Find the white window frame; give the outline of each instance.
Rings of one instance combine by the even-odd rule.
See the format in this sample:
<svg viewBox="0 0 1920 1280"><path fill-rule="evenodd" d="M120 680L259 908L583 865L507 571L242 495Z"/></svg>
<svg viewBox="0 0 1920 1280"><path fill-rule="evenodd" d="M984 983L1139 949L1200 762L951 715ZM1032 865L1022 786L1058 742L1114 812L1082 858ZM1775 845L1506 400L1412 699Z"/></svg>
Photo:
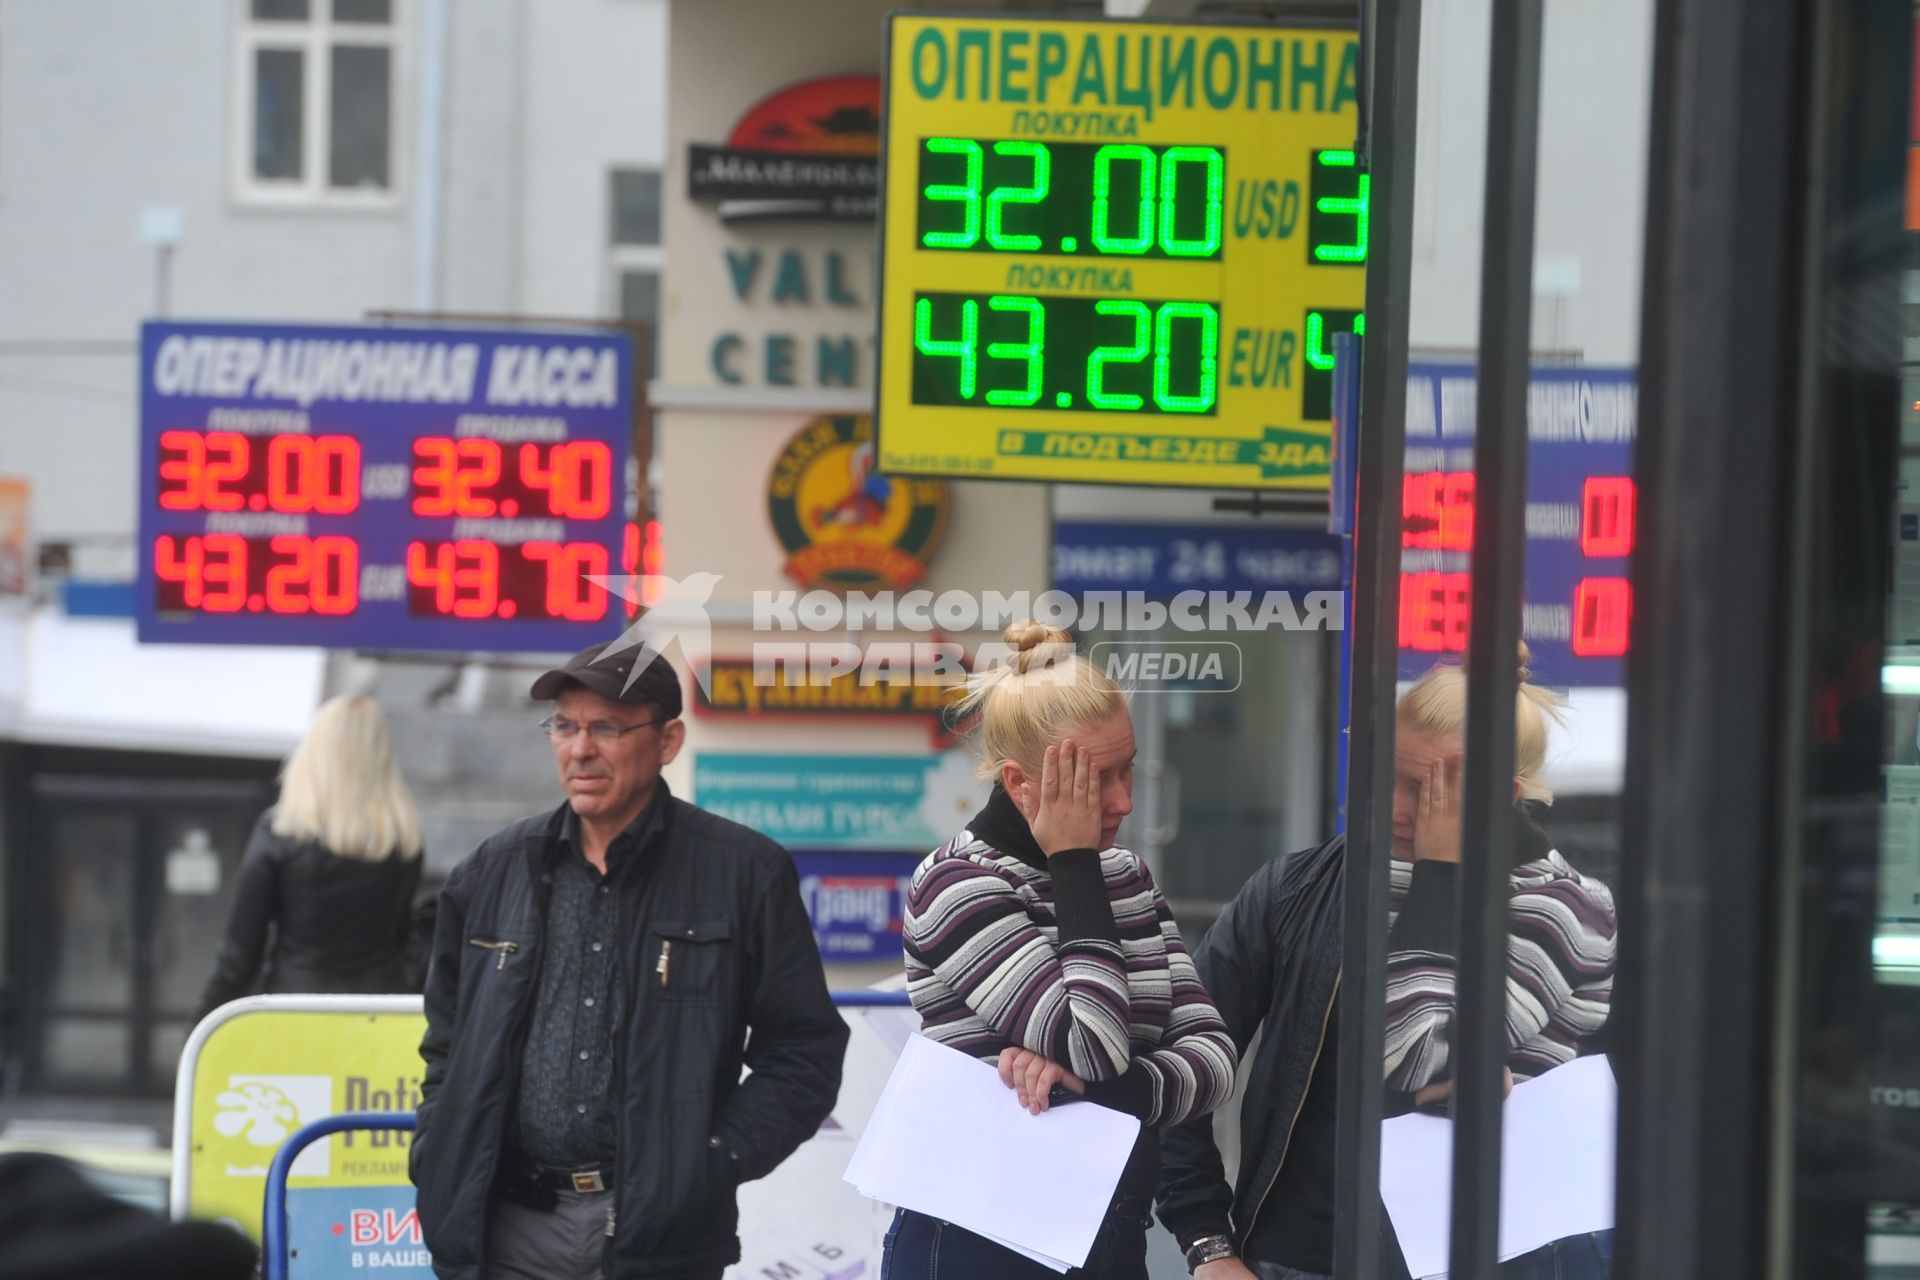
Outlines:
<svg viewBox="0 0 1920 1280"><path fill-rule="evenodd" d="M310 17L304 21L255 21L250 0L232 0L236 19L231 144L231 181L235 200L247 205L377 211L392 211L401 204L408 170L413 87L408 47L409 0L392 0L392 21L386 25L333 21L333 0L310 0ZM326 181L331 125L331 49L336 44L375 44L390 49L389 182L385 189L333 188ZM297 181L260 179L253 172L256 53L265 50L283 50L303 54L303 177Z"/></svg>

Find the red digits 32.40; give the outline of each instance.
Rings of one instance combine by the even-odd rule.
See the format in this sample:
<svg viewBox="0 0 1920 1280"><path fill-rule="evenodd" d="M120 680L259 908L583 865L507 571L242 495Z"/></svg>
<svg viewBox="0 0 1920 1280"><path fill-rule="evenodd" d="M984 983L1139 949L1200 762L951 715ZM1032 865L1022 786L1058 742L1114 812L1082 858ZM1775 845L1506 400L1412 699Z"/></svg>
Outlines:
<svg viewBox="0 0 1920 1280"><path fill-rule="evenodd" d="M502 472L502 452L499 442L483 438L420 437L414 441L413 514L424 516L490 517L496 514L497 500L475 491L497 486Z"/></svg>

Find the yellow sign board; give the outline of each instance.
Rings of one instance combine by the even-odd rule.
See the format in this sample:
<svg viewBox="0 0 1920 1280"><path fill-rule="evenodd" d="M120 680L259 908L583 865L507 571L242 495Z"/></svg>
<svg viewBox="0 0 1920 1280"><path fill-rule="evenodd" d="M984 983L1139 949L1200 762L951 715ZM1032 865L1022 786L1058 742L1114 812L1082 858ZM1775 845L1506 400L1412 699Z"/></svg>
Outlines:
<svg viewBox="0 0 1920 1280"><path fill-rule="evenodd" d="M232 1013L189 1051L181 1107L188 1117L185 1204L187 1217L230 1221L259 1242L268 1168L282 1143L306 1124L342 1112L416 1110L423 1066L418 1050L426 1027L421 1013L253 1008ZM316 1141L294 1160L287 1185L290 1189L408 1187L408 1132L349 1132ZM419 1004L419 1000L379 1000L382 1005Z"/></svg>
<svg viewBox="0 0 1920 1280"><path fill-rule="evenodd" d="M1336 26L1246 27L897 14L888 25L878 431L883 472L1007 479L1301 490L1328 488L1334 334L1361 332L1370 181L1353 152L1359 72L1358 37Z"/></svg>

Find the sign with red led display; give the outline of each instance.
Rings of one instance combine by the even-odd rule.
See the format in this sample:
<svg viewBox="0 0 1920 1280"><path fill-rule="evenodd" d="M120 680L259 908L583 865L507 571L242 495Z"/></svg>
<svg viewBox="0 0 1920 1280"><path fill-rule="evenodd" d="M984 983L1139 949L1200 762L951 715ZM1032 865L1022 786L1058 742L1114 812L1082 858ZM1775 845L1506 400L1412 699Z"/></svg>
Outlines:
<svg viewBox="0 0 1920 1280"><path fill-rule="evenodd" d="M1635 542L1636 492L1631 472L1635 419L1634 383L1629 371L1574 368L1534 370L1529 399L1528 495L1522 630L1540 680L1562 686L1607 686L1621 683L1620 659L1626 652L1633 600L1627 565ZM1414 363L1409 372L1406 469L1402 495L1402 558L1398 626L1402 676L1416 675L1441 657L1463 653L1468 639L1476 493L1472 451L1476 388L1473 367Z"/></svg>
<svg viewBox="0 0 1920 1280"><path fill-rule="evenodd" d="M297 644L378 649L566 651L614 634L627 614L593 578L630 570L621 498L631 417L629 343L619 335L256 325L150 324L143 329L138 620L142 641Z"/></svg>

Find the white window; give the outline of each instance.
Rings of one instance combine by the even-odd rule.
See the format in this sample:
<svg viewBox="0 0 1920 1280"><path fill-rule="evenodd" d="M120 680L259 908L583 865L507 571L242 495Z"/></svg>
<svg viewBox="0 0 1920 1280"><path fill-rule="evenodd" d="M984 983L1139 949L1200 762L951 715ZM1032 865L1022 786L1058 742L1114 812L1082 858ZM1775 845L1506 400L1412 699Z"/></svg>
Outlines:
<svg viewBox="0 0 1920 1280"><path fill-rule="evenodd" d="M235 0L240 7L234 183L241 199L351 205L392 205L399 173L402 33L399 11L405 0Z"/></svg>
<svg viewBox="0 0 1920 1280"><path fill-rule="evenodd" d="M609 176L609 231L614 313L618 318L657 326L659 315L661 176L658 171L638 169L613 169ZM654 359L658 349L657 335L649 349L638 353L648 377L657 376Z"/></svg>

